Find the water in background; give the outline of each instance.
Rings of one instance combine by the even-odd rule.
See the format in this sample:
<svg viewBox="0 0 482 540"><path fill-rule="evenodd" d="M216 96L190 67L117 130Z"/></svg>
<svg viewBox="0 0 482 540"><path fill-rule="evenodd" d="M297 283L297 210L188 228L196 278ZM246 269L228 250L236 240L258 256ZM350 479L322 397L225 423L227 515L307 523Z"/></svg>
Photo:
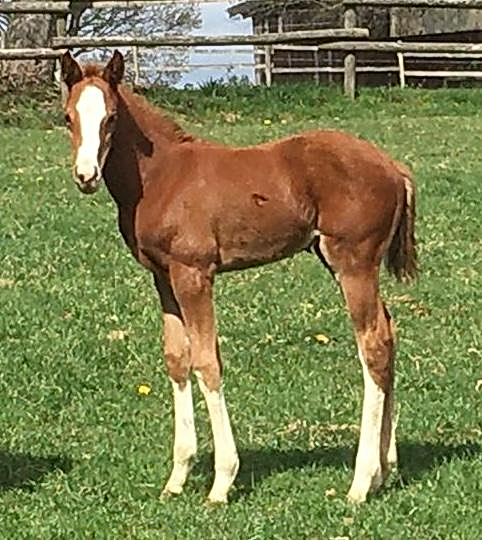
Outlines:
<svg viewBox="0 0 482 540"><path fill-rule="evenodd" d="M252 26L251 19L244 20L239 17L230 20L227 10L229 3L221 2L206 4L201 6L202 26L193 33L199 35L244 34L252 34ZM196 52L196 48L191 49L190 64L210 64L214 63L225 64L253 63L253 46L232 46L228 48L239 50L242 49L246 53L230 52L224 47L215 48L220 53L210 54L202 52ZM227 67L218 68L192 68L190 72L185 74L176 86L183 87L187 84L194 85L213 79L225 78L229 76ZM231 73L239 77L248 77L249 81L254 81L254 70L251 66L247 68L237 68ZM198 49L206 49L205 46Z"/></svg>

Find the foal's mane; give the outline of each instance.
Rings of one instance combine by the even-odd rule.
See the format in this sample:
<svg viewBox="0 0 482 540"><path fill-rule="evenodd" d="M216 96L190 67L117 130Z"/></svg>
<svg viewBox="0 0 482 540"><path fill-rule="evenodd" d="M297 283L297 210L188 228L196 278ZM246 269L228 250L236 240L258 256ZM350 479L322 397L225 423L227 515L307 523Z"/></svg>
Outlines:
<svg viewBox="0 0 482 540"><path fill-rule="evenodd" d="M141 116L145 121L148 126L152 126L152 130L161 133L171 141L180 142L191 142L195 140L194 136L188 133L173 119L163 110L149 102L145 97L135 92L125 85L121 85L119 89L119 94L123 97L131 112L135 110L135 114Z"/></svg>
<svg viewBox="0 0 482 540"><path fill-rule="evenodd" d="M135 92L125 85L120 85L118 90L120 95L123 99L129 111L133 113L143 121L143 125L152 126L152 130L166 137L171 141L180 142L191 142L195 140L194 136L188 133L174 120L169 116L160 108L152 104L143 96ZM96 64L88 64L82 67L84 78L102 77L103 72L103 68Z"/></svg>

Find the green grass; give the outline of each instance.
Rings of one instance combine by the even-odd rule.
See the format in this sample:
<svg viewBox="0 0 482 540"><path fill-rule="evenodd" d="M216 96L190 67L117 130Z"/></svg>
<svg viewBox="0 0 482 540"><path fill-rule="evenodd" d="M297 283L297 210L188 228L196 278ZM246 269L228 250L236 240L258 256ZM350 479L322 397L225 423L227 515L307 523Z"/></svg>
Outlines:
<svg viewBox="0 0 482 540"><path fill-rule="evenodd" d="M267 91L221 89L221 96L166 91L155 99L171 106L192 131L235 144L249 144L317 126L346 129L375 141L414 169L419 197L417 226L422 270L421 280L409 287L396 284L383 275L383 290L398 325L397 393L401 408L399 431L401 467L386 489L363 506L353 507L344 500L351 480L362 396L362 380L351 331L338 290L314 256L307 254L264 268L221 276L217 282L217 307L222 351L226 366L226 393L242 460L241 471L228 508L208 509L202 504L212 481L212 445L205 407L196 388L195 395L200 457L182 497L160 503L158 493L169 474L172 438L171 393L161 356L159 307L150 276L134 262L117 233L115 209L104 190L92 198L79 195L70 177L70 157L66 133L55 126L61 114L52 100L48 108L20 98L14 111L3 108L0 117L0 358L0 538L11 539L236 539L327 539L341 537L360 539L477 539L482 529L482 412L481 311L480 211L482 167L482 94L479 90L437 91L368 91L353 105L332 91L283 87ZM154 390L147 398L136 395L137 384L149 382ZM128 331L126 340L109 340L114 330ZM320 332L330 337L328 345L320 345L313 337Z"/></svg>

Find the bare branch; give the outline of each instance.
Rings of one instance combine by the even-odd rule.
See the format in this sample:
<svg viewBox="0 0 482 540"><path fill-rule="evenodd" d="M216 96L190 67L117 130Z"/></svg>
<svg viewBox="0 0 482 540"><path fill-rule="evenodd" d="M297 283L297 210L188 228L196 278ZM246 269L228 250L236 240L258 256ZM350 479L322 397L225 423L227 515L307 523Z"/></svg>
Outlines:
<svg viewBox="0 0 482 540"><path fill-rule="evenodd" d="M114 7L102 10L85 8L81 12L77 31L68 32L70 36L105 38L113 37L121 35L134 38L148 35L151 38L173 33L180 34L185 34L200 26L200 11L196 4L184 4L147 5L134 9ZM140 80L144 83L154 83L159 82L159 78L168 79L173 82L180 77L180 73L161 74L154 68L159 65L177 65L187 60L188 50L184 48L173 52L167 52L161 47L155 47L148 50L141 49L137 52L141 74ZM110 50L99 46L89 49L88 56L102 62ZM127 74L133 76L131 62L131 49L127 47L124 51L127 62Z"/></svg>

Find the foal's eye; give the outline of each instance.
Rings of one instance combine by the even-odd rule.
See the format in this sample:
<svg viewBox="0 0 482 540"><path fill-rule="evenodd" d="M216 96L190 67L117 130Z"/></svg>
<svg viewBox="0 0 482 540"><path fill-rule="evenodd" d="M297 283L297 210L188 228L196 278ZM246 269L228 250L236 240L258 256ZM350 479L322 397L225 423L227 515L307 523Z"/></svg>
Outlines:
<svg viewBox="0 0 482 540"><path fill-rule="evenodd" d="M69 129L71 128L72 124L72 119L70 115L69 114L65 114L64 121L65 119L65 123Z"/></svg>

